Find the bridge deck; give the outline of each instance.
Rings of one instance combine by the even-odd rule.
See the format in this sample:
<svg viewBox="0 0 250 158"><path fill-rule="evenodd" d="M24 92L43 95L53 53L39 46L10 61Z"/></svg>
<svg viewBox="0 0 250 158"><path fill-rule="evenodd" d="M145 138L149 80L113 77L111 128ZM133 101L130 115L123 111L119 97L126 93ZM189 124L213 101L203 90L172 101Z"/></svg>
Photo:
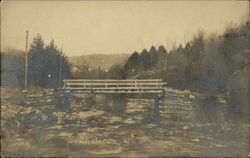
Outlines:
<svg viewBox="0 0 250 158"><path fill-rule="evenodd" d="M165 83L160 79L153 79L123 80L92 80L76 79L74 80L64 80L64 85L63 89L62 89L64 93L162 93L163 91L163 85L167 84Z"/></svg>

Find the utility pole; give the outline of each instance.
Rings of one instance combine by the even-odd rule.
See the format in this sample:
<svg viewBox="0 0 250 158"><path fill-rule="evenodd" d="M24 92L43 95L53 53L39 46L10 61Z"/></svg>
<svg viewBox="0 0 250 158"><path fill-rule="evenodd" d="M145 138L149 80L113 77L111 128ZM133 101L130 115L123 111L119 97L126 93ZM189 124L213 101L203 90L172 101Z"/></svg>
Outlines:
<svg viewBox="0 0 250 158"><path fill-rule="evenodd" d="M26 40L25 55L25 90L27 90L27 86L28 72L28 30L26 30Z"/></svg>
<svg viewBox="0 0 250 158"><path fill-rule="evenodd" d="M62 57L63 49L63 45L62 45L60 57L60 61L59 70L59 87L60 89L61 83L61 75L62 67L61 69L62 63ZM60 91L61 90L59 90L59 91Z"/></svg>
<svg viewBox="0 0 250 158"><path fill-rule="evenodd" d="M130 70L130 60L128 60L129 68L129 72Z"/></svg>
<svg viewBox="0 0 250 158"><path fill-rule="evenodd" d="M167 53L165 53L164 58L164 70L166 73L167 65Z"/></svg>

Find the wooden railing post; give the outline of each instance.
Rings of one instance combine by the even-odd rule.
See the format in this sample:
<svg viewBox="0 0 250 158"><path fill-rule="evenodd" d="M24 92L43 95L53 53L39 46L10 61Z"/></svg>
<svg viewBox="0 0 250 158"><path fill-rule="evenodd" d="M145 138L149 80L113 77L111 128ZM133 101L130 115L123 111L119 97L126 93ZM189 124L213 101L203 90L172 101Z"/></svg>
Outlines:
<svg viewBox="0 0 250 158"><path fill-rule="evenodd" d="M160 117L160 113L159 106L161 97L158 95L157 95L154 100L154 114L155 118L159 118Z"/></svg>
<svg viewBox="0 0 250 158"><path fill-rule="evenodd" d="M117 81L117 93L118 91L118 79Z"/></svg>
<svg viewBox="0 0 250 158"><path fill-rule="evenodd" d="M63 88L64 90L66 86L65 85L65 81L63 80L64 85L63 83Z"/></svg>
<svg viewBox="0 0 250 158"><path fill-rule="evenodd" d="M92 92L92 79L91 82L91 86L90 84L91 90L91 94Z"/></svg>

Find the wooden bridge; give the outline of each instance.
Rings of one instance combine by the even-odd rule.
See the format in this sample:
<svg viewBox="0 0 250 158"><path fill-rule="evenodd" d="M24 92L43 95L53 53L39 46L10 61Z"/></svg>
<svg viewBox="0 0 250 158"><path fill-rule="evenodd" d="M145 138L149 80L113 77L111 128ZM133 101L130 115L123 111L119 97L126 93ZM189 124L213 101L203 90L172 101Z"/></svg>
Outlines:
<svg viewBox="0 0 250 158"><path fill-rule="evenodd" d="M99 80L79 79L66 79L65 81L64 79L64 83L63 90L62 88L63 93L105 93L141 93L158 94L163 93L163 87L167 84L160 79L145 79L125 80Z"/></svg>

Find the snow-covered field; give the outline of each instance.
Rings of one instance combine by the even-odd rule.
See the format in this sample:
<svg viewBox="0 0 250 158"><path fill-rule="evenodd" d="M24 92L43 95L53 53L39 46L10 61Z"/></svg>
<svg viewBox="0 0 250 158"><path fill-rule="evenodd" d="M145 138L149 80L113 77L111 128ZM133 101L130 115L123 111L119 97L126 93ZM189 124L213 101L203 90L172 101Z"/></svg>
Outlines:
<svg viewBox="0 0 250 158"><path fill-rule="evenodd" d="M208 97L202 94L185 91L179 91L168 88L164 97L161 101L160 110L160 119L155 119L153 111L154 103L154 99L134 96L132 97L109 96L103 95L75 95L70 97L70 110L61 109L56 105L56 101L52 90L46 89L31 90L27 93L23 93L21 89L1 88L1 144L2 156L82 156L80 157L98 156L194 156L198 157L203 156L214 156L247 157L249 148L249 125L245 123L231 123L225 120L228 107L227 98L219 95L216 99Z"/></svg>

